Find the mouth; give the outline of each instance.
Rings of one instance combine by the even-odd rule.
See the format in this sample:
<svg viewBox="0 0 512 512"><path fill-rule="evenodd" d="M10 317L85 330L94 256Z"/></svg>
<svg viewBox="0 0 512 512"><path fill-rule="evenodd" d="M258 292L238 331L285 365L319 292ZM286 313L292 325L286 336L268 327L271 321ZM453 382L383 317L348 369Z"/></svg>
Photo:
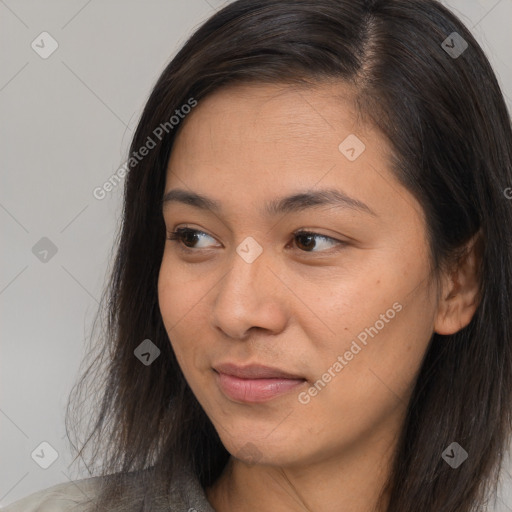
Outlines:
<svg viewBox="0 0 512 512"><path fill-rule="evenodd" d="M271 367L260 365L255 365L241 366L230 363L226 363L217 365L213 368L218 386L227 398L237 402L248 403L261 403L276 398L292 391L301 386L307 382L304 377Z"/></svg>

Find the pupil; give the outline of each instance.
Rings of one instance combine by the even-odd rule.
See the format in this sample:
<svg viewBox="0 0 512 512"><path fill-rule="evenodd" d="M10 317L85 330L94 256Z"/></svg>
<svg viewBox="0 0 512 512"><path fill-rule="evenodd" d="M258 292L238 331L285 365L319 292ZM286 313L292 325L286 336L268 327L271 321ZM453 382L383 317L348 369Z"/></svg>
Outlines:
<svg viewBox="0 0 512 512"><path fill-rule="evenodd" d="M306 247L306 249L310 249L314 248L315 243L314 242L315 238L311 235L300 235L296 238L300 241L302 238L302 240L306 239L307 240L305 244L304 243L300 243L298 244Z"/></svg>
<svg viewBox="0 0 512 512"><path fill-rule="evenodd" d="M186 245L188 244L192 245L197 241L196 239L197 235L194 233L190 231L187 231L183 233L184 240Z"/></svg>

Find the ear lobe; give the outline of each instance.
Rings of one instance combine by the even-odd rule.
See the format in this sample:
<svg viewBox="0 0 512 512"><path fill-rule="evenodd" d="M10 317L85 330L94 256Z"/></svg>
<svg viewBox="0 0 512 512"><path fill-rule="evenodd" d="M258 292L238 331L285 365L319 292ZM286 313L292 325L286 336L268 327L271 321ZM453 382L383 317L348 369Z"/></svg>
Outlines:
<svg viewBox="0 0 512 512"><path fill-rule="evenodd" d="M444 275L442 281L442 292L434 325L434 332L443 335L449 335L458 332L469 324L481 300L480 294L481 268L483 253L483 237L480 229L466 245L463 254L459 259L455 269L448 275Z"/></svg>

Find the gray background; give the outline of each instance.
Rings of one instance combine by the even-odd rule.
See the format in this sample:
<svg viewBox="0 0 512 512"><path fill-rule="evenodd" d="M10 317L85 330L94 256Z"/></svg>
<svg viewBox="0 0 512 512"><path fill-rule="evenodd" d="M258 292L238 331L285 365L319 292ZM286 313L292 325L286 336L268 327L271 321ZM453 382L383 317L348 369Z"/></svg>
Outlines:
<svg viewBox="0 0 512 512"><path fill-rule="evenodd" d="M2 319L2 356L0 360L0 507L37 490L78 477L67 467L72 459L67 446L63 421L65 401L75 380L110 261L111 249L120 213L122 183L100 201L93 196L93 190L103 184L126 160L130 139L150 90L163 68L192 31L225 2L210 0L61 0L0 0L0 112L1 124L0 149L2 186L0 190L0 224L2 232L2 263L0 269L0 303ZM446 3L469 26L487 53L503 87L511 110L512 86L512 0L452 0ZM41 442L48 442L60 455L48 469L42 469L30 456ZM33 40L41 46L39 35L46 30L58 43L57 51L44 60L31 47ZM512 483L506 480L497 511L512 511ZM33 247L45 236L58 248L56 254L33 253ZM45 38L44 51L51 47Z"/></svg>

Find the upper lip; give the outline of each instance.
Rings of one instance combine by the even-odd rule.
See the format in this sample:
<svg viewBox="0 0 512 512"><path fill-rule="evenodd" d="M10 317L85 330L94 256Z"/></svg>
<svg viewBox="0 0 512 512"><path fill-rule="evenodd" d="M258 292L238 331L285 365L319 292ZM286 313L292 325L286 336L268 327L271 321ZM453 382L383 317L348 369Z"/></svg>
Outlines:
<svg viewBox="0 0 512 512"><path fill-rule="evenodd" d="M250 379L279 378L301 380L305 380L304 377L278 369L263 365L256 364L252 364L244 366L238 365L231 363L223 363L215 366L214 368L217 372L241 378Z"/></svg>

